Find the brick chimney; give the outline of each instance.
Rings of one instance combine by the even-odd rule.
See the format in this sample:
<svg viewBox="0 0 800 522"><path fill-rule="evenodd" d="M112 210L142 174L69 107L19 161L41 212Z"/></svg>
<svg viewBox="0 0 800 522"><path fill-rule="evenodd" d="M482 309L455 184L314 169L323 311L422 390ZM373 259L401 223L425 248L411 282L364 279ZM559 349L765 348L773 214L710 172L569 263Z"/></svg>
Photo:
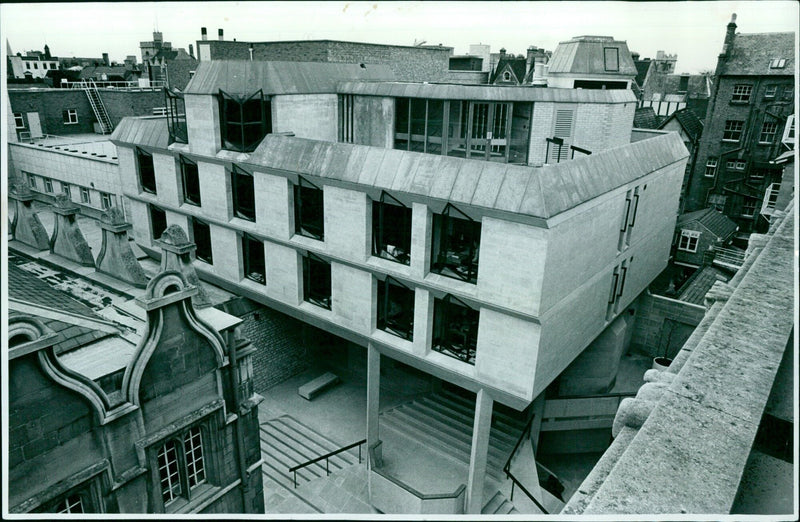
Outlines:
<svg viewBox="0 0 800 522"><path fill-rule="evenodd" d="M501 60L506 58L506 50L505 48L501 48L499 53L500 57Z"/></svg>
<svg viewBox="0 0 800 522"><path fill-rule="evenodd" d="M724 54L726 60L730 57L731 49L732 49L735 37L735 31L737 27L736 22L736 14L733 12L731 20L727 26L726 34L723 46L722 54Z"/></svg>
<svg viewBox="0 0 800 522"><path fill-rule="evenodd" d="M223 30L224 29L220 28L218 30L218 39L219 41L223 41L224 39L223 34Z"/></svg>
<svg viewBox="0 0 800 522"><path fill-rule="evenodd" d="M201 27L201 40L203 41L207 41L207 28L205 27Z"/></svg>
<svg viewBox="0 0 800 522"><path fill-rule="evenodd" d="M102 58L105 66L110 66L109 56L108 53L102 53Z"/></svg>
<svg viewBox="0 0 800 522"><path fill-rule="evenodd" d="M188 46L189 52L190 57L194 58L194 53L193 44L189 44Z"/></svg>

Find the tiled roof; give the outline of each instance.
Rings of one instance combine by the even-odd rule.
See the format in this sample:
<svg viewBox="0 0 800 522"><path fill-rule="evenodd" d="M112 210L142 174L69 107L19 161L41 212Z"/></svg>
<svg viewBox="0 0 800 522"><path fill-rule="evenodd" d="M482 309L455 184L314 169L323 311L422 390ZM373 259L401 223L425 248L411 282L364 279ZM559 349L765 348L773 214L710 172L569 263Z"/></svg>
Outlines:
<svg viewBox="0 0 800 522"><path fill-rule="evenodd" d="M675 118L693 141L699 138L702 133L703 128L703 124L692 110L688 108L684 108L675 112L661 124L658 128L663 128L671 118Z"/></svg>
<svg viewBox="0 0 800 522"><path fill-rule="evenodd" d="M117 126L109 140L116 145L120 143L131 143L142 146L165 149L169 146L169 137L166 117L125 117Z"/></svg>
<svg viewBox="0 0 800 522"><path fill-rule="evenodd" d="M698 269L683 286L679 295L678 299L685 302L702 305L706 294L716 281L728 282L732 276L725 270L712 266L708 265Z"/></svg>
<svg viewBox="0 0 800 522"><path fill-rule="evenodd" d="M686 90L686 94L693 96L709 97L709 92L707 81L707 77L703 75L688 75L688 81ZM661 91L666 94L674 94L681 92L680 87L681 75L675 74L670 74L663 77L663 83Z"/></svg>
<svg viewBox="0 0 800 522"><path fill-rule="evenodd" d="M387 65L373 64L357 64L314 62L295 62L228 60L200 61L193 79L186 87L185 94L217 94L220 89L231 95L250 95L261 89L265 95L336 93L336 87L339 82L350 81L379 81L392 80L396 77Z"/></svg>
<svg viewBox="0 0 800 522"><path fill-rule="evenodd" d="M501 75L506 66L509 66L516 77L517 83L521 83L524 80L526 71L526 58L514 58L512 59L506 58L499 60L491 79L490 78L490 83L494 83L497 78Z"/></svg>
<svg viewBox="0 0 800 522"><path fill-rule="evenodd" d="M641 87L644 82L648 72L653 62L650 60L635 60L634 62L637 72L635 79L636 84Z"/></svg>
<svg viewBox="0 0 800 522"><path fill-rule="evenodd" d="M572 103L629 103L637 101L633 91L626 89L579 89L539 88L528 86L508 86L418 83L394 82L346 82L338 85L337 92L344 94L352 94L370 96L402 97L506 102L507 101L530 101Z"/></svg>
<svg viewBox="0 0 800 522"><path fill-rule="evenodd" d="M520 166L358 145L319 141L269 134L245 162L258 170L262 167L348 182L391 191L403 192L457 203L543 218L548 218L687 157L688 153L676 132L585 156L561 163L536 167Z"/></svg>
<svg viewBox="0 0 800 522"><path fill-rule="evenodd" d="M81 70L79 78L82 79L94 78L102 74L117 76L122 76L124 77L130 74L130 71L123 66L114 67L106 66L89 66L91 67L86 67Z"/></svg>
<svg viewBox="0 0 800 522"><path fill-rule="evenodd" d="M658 118L653 108L651 107L642 107L636 109L634 116L633 125L634 128L643 129L654 129L658 128Z"/></svg>
<svg viewBox="0 0 800 522"><path fill-rule="evenodd" d="M720 238L726 239L736 231L738 226L735 222L720 212L713 208L708 208L680 215L675 226L681 227L691 222L697 221L712 233Z"/></svg>
<svg viewBox="0 0 800 522"><path fill-rule="evenodd" d="M575 74L606 74L635 77L638 72L626 42L614 40L610 37L603 37L581 36L565 42L560 42L553 53L549 63L548 74L570 73ZM605 48L618 48L619 71L606 71L605 66Z"/></svg>
<svg viewBox="0 0 800 522"><path fill-rule="evenodd" d="M764 33L744 34L736 33L730 58L722 64L721 74L726 75L793 75L795 66L794 50L795 36L793 32L783 32L779 33ZM770 61L774 59L786 59L785 68L770 69Z"/></svg>

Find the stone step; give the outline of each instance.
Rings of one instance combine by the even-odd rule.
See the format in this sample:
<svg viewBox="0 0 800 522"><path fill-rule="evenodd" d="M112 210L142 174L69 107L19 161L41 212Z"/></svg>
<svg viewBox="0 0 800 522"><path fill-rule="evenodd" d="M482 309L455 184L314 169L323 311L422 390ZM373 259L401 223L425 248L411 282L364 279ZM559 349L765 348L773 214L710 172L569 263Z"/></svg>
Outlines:
<svg viewBox="0 0 800 522"><path fill-rule="evenodd" d="M431 397L446 404L455 405L459 411L471 417L474 417L475 401L445 388L438 393L432 395ZM493 408L492 424L501 431L508 434L516 440L525 426L525 421L519 418L515 418Z"/></svg>
<svg viewBox="0 0 800 522"><path fill-rule="evenodd" d="M321 438L312 431L296 423L284 422L279 420L269 426L270 433L281 440L285 444L291 441L291 447L299 456L294 464L299 464L336 450L341 446ZM341 467L349 466L358 460L348 452L343 452L329 458L330 464L335 464ZM261 430L266 429L263 424ZM324 468L324 462L320 465Z"/></svg>
<svg viewBox="0 0 800 522"><path fill-rule="evenodd" d="M474 421L474 411L472 417L448 407L445 403L439 402L429 397L424 397L415 402L422 408L428 411L434 411L443 416L461 425L466 426L469 433L471 433ZM495 442L498 447L508 446L509 453L516 443L519 433L513 437L500 430L493 424L490 434L491 440Z"/></svg>
<svg viewBox="0 0 800 522"><path fill-rule="evenodd" d="M497 491L493 497L486 503L481 512L481 514L488 515L495 515L515 514L520 512L515 507L505 496L502 492Z"/></svg>

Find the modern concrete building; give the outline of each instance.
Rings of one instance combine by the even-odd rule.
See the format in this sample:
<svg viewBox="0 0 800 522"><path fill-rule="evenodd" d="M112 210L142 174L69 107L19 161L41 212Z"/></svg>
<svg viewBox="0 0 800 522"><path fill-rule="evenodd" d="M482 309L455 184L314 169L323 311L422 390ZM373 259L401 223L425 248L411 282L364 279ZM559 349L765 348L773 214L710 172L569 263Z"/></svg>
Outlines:
<svg viewBox="0 0 800 522"><path fill-rule="evenodd" d="M768 227L768 221L760 217L761 202L769 185L780 182L782 170L769 162L789 148L782 144L780 135L790 115L794 114L794 51L795 33L768 33L742 34L736 33L735 14L727 27L722 53L718 57L712 94L698 151L698 157L687 187L686 210L691 211L714 206L738 223L742 235Z"/></svg>
<svg viewBox="0 0 800 522"><path fill-rule="evenodd" d="M195 266L200 277L359 345L367 360L367 439L372 506L384 512L480 513L496 487L487 477L490 423L495 406L531 412L530 405L602 332L614 331L595 352L597 359L621 357L630 320L629 305L667 265L687 151L674 132L630 144L635 97L630 90L546 89L389 82L392 72L380 65L202 60L192 81L174 103L185 108L185 117L123 119L113 135L138 246L158 257L155 240L169 224L184 227L197 246ZM394 477L382 467L398 449L382 445L378 409L383 356L473 393L476 407L468 474L454 494L432 497ZM545 487L539 487L535 461L516 455L515 472L550 510L559 500ZM592 384L607 390L618 366L611 362Z"/></svg>
<svg viewBox="0 0 800 522"><path fill-rule="evenodd" d="M577 36L568 41L560 42L553 52L547 67L548 87L594 89L630 89L638 71L625 41L619 41L609 36Z"/></svg>

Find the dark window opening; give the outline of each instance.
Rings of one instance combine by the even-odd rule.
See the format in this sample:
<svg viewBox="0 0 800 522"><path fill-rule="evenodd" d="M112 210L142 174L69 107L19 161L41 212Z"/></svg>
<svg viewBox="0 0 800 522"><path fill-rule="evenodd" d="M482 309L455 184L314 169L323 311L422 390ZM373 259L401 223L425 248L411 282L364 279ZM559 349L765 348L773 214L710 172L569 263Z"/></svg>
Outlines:
<svg viewBox="0 0 800 522"><path fill-rule="evenodd" d="M303 290L304 300L316 305L327 309L331 309L331 266L328 262L312 253L308 253L303 259L303 273L304 283Z"/></svg>
<svg viewBox="0 0 800 522"><path fill-rule="evenodd" d="M412 342L413 340L414 301L415 297L414 290L391 277L387 277L385 281L378 281L377 328Z"/></svg>
<svg viewBox="0 0 800 522"><path fill-rule="evenodd" d="M266 273L264 247L263 243L248 234L243 234L242 239L243 267L245 277L261 284L266 284Z"/></svg>
<svg viewBox="0 0 800 522"><path fill-rule="evenodd" d="M339 142L354 143L354 96L345 94L338 97L339 119Z"/></svg>
<svg viewBox="0 0 800 522"><path fill-rule="evenodd" d="M137 148L136 151L140 182L142 190L153 194L157 194L155 174L153 159L151 154Z"/></svg>
<svg viewBox="0 0 800 522"><path fill-rule="evenodd" d="M272 132L271 123L271 105L269 100L264 97L261 90L248 97L234 97L220 90L220 108L222 147L225 149L243 152L252 152L266 135Z"/></svg>
<svg viewBox="0 0 800 522"><path fill-rule="evenodd" d="M198 164L181 155L180 158L180 163L182 182L183 198L185 203L200 206L201 201Z"/></svg>
<svg viewBox="0 0 800 522"><path fill-rule="evenodd" d="M209 264L212 264L212 245L209 225L195 218L192 218L192 227L193 239L196 246L195 257Z"/></svg>
<svg viewBox="0 0 800 522"><path fill-rule="evenodd" d="M294 187L295 233L304 236L319 240L323 240L324 236L324 207L323 190L307 180L303 177L299 177L298 182Z"/></svg>
<svg viewBox="0 0 800 522"><path fill-rule="evenodd" d="M379 201L373 201L373 238L372 255L404 264L410 265L411 229L412 210L387 193L383 190Z"/></svg>
<svg viewBox="0 0 800 522"><path fill-rule="evenodd" d="M152 237L154 240L159 239L167 227L166 212L156 206L150 205L150 211L151 225Z"/></svg>
<svg viewBox="0 0 800 522"><path fill-rule="evenodd" d="M188 134L186 121L185 106L183 95L180 91L165 88L166 107L169 137L169 143L179 142L180 143L188 143Z"/></svg>
<svg viewBox="0 0 800 522"><path fill-rule="evenodd" d="M472 219L449 203L442 213L433 215L432 260L431 270L442 275L466 281L475 284L477 280L481 223Z"/></svg>
<svg viewBox="0 0 800 522"><path fill-rule="evenodd" d="M231 172L233 207L234 216L251 221L255 221L255 209L254 180L252 174L233 164Z"/></svg>
<svg viewBox="0 0 800 522"><path fill-rule="evenodd" d="M468 363L474 365L477 345L479 312L452 295L448 294L442 299L435 299L434 304L433 350L440 352Z"/></svg>
<svg viewBox="0 0 800 522"><path fill-rule="evenodd" d="M604 69L607 71L619 71L619 48L604 48Z"/></svg>

